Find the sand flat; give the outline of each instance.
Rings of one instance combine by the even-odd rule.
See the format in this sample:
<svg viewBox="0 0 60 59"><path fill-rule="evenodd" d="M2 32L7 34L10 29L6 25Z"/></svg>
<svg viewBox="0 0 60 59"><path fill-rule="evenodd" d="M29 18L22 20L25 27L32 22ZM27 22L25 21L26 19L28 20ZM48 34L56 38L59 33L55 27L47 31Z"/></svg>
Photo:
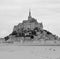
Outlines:
<svg viewBox="0 0 60 59"><path fill-rule="evenodd" d="M16 46L10 45L8 46L0 46L0 58L3 59L60 59L60 46Z"/></svg>

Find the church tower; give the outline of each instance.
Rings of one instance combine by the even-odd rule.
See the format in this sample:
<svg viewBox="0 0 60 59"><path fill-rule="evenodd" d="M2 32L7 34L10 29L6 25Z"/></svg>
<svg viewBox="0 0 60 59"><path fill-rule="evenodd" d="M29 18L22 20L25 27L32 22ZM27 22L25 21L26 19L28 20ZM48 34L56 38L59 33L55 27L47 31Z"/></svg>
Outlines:
<svg viewBox="0 0 60 59"><path fill-rule="evenodd" d="M29 8L29 14L28 19L29 21L32 17L31 16L31 10Z"/></svg>

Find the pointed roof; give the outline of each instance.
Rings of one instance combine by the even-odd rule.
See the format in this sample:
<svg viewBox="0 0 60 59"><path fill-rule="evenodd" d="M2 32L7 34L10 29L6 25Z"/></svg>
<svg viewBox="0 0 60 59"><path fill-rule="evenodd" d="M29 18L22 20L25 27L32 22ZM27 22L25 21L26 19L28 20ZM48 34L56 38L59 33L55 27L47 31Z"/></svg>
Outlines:
<svg viewBox="0 0 60 59"><path fill-rule="evenodd" d="M33 22L37 23L37 20L31 16L31 9L29 9L29 13L28 20L31 24Z"/></svg>
<svg viewBox="0 0 60 59"><path fill-rule="evenodd" d="M29 9L29 14L28 18L31 18L31 9Z"/></svg>
<svg viewBox="0 0 60 59"><path fill-rule="evenodd" d="M31 17L31 10L29 8L29 17Z"/></svg>

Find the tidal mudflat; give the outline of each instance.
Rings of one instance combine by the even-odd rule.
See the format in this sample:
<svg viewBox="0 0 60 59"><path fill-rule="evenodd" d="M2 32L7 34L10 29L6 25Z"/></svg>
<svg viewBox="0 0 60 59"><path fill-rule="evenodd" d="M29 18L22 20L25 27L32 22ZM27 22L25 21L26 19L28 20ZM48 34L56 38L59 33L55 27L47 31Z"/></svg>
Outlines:
<svg viewBox="0 0 60 59"><path fill-rule="evenodd" d="M0 46L0 59L60 59L60 46L16 46L11 45L7 46Z"/></svg>

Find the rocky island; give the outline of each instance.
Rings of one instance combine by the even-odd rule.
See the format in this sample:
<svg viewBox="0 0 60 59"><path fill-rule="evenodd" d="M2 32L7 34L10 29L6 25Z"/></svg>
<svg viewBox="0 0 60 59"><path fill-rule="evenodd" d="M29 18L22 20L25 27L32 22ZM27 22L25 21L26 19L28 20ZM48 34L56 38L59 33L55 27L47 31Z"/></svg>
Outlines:
<svg viewBox="0 0 60 59"><path fill-rule="evenodd" d="M13 30L14 31L7 36L3 38L5 39L1 42L6 43L14 43L12 44L16 43L18 44L19 43L21 45L60 45L60 38L57 36L48 31L43 28L43 24L38 22L37 21L36 19L31 16L31 11L29 11L29 13L28 20L23 20L23 22L18 24L19 25L15 25L13 29Z"/></svg>

